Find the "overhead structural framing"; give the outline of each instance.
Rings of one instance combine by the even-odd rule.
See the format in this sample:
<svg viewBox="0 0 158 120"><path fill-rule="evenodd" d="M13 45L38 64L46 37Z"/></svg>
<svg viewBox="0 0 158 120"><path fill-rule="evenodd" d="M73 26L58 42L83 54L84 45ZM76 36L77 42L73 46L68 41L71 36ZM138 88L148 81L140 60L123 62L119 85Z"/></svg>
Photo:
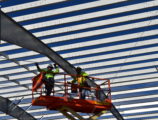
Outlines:
<svg viewBox="0 0 158 120"><path fill-rule="evenodd" d="M63 70L69 74L76 74L75 67L72 65L58 54L53 50L51 49L45 44L37 38L32 34L22 27L17 23L9 17L4 13L1 11L0 10L1 14L1 39L10 43L15 44L27 49L35 51L46 56L51 60L59 65ZM114 104L111 110L110 110L115 117L119 120L123 120L123 118L116 108L115 109ZM90 80L89 79L89 84L92 86L96 86L96 84ZM101 99L103 99L108 96L106 96L102 91Z"/></svg>
<svg viewBox="0 0 158 120"><path fill-rule="evenodd" d="M14 103L8 99L0 96L0 111L1 111L11 116L13 116L13 117L18 119L19 120L36 120L34 117L21 108L19 107Z"/></svg>
<svg viewBox="0 0 158 120"><path fill-rule="evenodd" d="M53 61L53 62L58 63L58 65L68 73L76 74L75 73L75 68L60 56L46 45L29 32L22 27L10 18L4 13L1 11L0 10L1 14L1 39L10 43L18 45L24 48L32 50L44 55L45 55Z"/></svg>

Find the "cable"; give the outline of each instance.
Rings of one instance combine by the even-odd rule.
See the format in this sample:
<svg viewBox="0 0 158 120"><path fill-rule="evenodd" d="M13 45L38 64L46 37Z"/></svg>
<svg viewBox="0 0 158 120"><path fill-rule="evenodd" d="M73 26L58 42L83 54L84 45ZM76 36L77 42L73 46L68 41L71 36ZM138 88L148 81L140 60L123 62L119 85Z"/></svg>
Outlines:
<svg viewBox="0 0 158 120"><path fill-rule="evenodd" d="M112 82L116 79L117 79L117 76L119 72L122 68L128 59L130 55L131 57L131 55L133 51L134 50L131 50L128 56L127 55L127 59L126 57L124 61L123 60L123 65L121 65L121 66L114 76L115 77L116 77L115 79L110 82ZM140 36L139 39L141 39L142 38L144 33L146 32L144 31L143 31ZM139 42L139 41L135 43L133 47L137 47L136 46ZM150 20L147 26L149 26L151 24L152 20ZM158 13L158 12L157 10L154 14Z"/></svg>
<svg viewBox="0 0 158 120"><path fill-rule="evenodd" d="M116 80L115 79L117 79L119 77L117 77L119 72L123 69L122 68L125 64L129 57L130 55L131 57L131 55L133 51L134 50L131 50L128 56L126 56L128 57L124 59L123 64L124 65L121 65L119 69L114 76L114 79L112 81L111 79L111 83ZM145 32L145 30L140 34L139 39L141 39L142 38ZM137 47L136 46L139 42L139 41L135 43L133 47ZM152 22L152 20L150 20L147 26L149 26ZM152 14L157 14L158 12L158 10L154 13ZM120 102L118 106L122 105L121 104ZM156 66L154 67L158 68ZM123 112L124 112L124 111L123 110ZM157 70L158 70L158 69L157 69Z"/></svg>

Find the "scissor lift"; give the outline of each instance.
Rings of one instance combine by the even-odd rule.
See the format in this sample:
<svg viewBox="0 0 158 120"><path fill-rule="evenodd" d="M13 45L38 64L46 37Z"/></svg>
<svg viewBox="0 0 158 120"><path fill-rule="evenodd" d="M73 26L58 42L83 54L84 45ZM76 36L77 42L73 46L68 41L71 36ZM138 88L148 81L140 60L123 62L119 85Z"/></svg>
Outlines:
<svg viewBox="0 0 158 120"><path fill-rule="evenodd" d="M99 83L103 83L95 87L88 88L86 87L82 87L78 85L75 85L75 88L76 90L80 88L83 88L90 92L89 93L86 97L86 99L80 99L79 96L78 92L76 93L72 93L72 85L74 86L74 85L70 83L66 81L70 80L70 76L74 76L72 75L64 74L64 82L56 82L56 84L60 84L64 89L59 91L57 90L52 90L53 94L52 96L48 96L44 95L45 93L44 89L42 86L38 92L37 92L32 92L32 105L39 106L46 106L47 109L52 110L57 110L67 117L68 118L72 120L77 120L74 118L77 118L81 120L83 120L85 119L76 112L87 113L92 113L93 115L87 120L93 120L105 113L108 110L110 110L112 105L111 100L110 79L103 79L91 77L89 78L99 82ZM105 91L104 92L105 94L106 92L107 98L101 101L99 99L100 94L102 94L100 91L101 89ZM36 98L35 99L34 94L36 93L36 95L38 94L40 95Z"/></svg>

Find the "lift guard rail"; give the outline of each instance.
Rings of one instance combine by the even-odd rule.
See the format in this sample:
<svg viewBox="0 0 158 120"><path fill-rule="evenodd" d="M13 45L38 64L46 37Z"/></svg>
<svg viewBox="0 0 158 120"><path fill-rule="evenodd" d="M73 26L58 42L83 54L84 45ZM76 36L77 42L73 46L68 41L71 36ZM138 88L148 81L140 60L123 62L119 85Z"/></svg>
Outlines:
<svg viewBox="0 0 158 120"><path fill-rule="evenodd" d="M95 87L83 87L77 84L74 84L70 82L72 80L70 80L71 78L69 77L76 77L76 75L64 74L60 74L58 75L63 75L64 82L56 82L55 80L55 84L60 84L61 87L63 87L63 91L61 90L57 90L53 89L52 93L54 94L51 96L57 96L57 95L66 97L64 98L67 99L70 97L71 97L71 95L73 91L72 89L74 89L75 87L77 93L77 88L78 89L81 88L91 91L90 93L93 93L93 99L96 99L98 102L100 99L100 94L103 94L100 91L101 89L104 90L104 94L105 93L107 97L106 99L109 99L111 103L111 94L110 81L109 79L105 79L93 77L87 77L91 79L92 79L92 80L97 82L97 81L101 84L99 84ZM43 85L40 89L41 90L36 91L36 95L39 94L41 96L43 96L45 92ZM34 92L32 92L32 97L34 100ZM76 98L78 95L76 92Z"/></svg>

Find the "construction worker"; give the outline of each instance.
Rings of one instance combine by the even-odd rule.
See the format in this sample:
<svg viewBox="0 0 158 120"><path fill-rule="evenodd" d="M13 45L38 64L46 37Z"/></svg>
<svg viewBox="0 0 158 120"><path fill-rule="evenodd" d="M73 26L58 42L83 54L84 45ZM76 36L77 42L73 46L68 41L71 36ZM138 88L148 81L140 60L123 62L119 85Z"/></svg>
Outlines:
<svg viewBox="0 0 158 120"><path fill-rule="evenodd" d="M41 69L38 64L39 63L35 63L36 66L38 71L41 72L45 73L44 74L44 76L42 80L45 84L46 94L47 96L51 96L50 95L52 91L53 88L54 90L54 78L55 74L59 73L59 69L57 65L58 64L54 64L54 68L51 64L49 65L48 65L46 69ZM55 69L55 70L52 69L56 68Z"/></svg>
<svg viewBox="0 0 158 120"><path fill-rule="evenodd" d="M83 70L79 67L77 67L76 70L77 74L71 82L73 84L77 82L79 86L79 93L80 99L85 99L87 90L90 91L89 87L90 89L90 87L87 82L86 79L87 81L88 75L86 72L82 71ZM84 88L82 87L87 87L85 88ZM89 89L85 89L87 88L88 88Z"/></svg>

